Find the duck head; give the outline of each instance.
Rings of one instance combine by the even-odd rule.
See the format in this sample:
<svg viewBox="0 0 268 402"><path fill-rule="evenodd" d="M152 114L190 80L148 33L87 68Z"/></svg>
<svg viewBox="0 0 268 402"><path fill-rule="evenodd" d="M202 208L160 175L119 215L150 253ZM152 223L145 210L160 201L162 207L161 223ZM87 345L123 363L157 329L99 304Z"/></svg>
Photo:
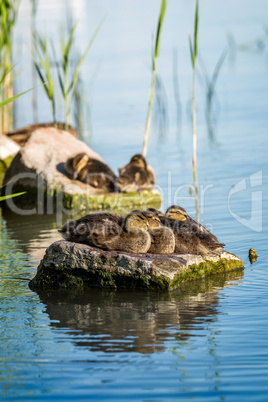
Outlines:
<svg viewBox="0 0 268 402"><path fill-rule="evenodd" d="M137 167L146 169L147 167L147 163L145 157L141 154L137 154L133 156L130 161L130 164Z"/></svg>
<svg viewBox="0 0 268 402"><path fill-rule="evenodd" d="M149 229L157 228L161 226L160 217L153 212L149 210L147 210L143 212L143 215L146 217Z"/></svg>
<svg viewBox="0 0 268 402"><path fill-rule="evenodd" d="M148 228L148 223L146 218L141 211L137 210L135 210L133 211L125 217L124 226L125 230L129 232L131 231L142 230L148 231L149 227Z"/></svg>
<svg viewBox="0 0 268 402"><path fill-rule="evenodd" d="M66 163L65 165L65 169L72 179L76 180L78 176L80 171L88 164L89 160L89 156L85 153L80 153L78 154L72 158L69 158Z"/></svg>
<svg viewBox="0 0 268 402"><path fill-rule="evenodd" d="M173 219L175 219L180 221L184 221L187 219L188 215L188 214L185 209L179 206L173 205L167 209L165 216L168 218Z"/></svg>
<svg viewBox="0 0 268 402"><path fill-rule="evenodd" d="M153 214L158 216L159 217L164 217L165 215L163 212L158 210L154 208L148 208L146 211L152 212Z"/></svg>

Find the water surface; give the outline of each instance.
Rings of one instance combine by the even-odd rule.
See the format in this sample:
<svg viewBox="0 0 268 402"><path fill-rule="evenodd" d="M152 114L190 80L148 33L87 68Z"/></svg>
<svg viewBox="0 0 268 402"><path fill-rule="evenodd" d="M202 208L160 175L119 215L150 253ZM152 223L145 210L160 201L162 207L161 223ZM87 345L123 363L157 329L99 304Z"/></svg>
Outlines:
<svg viewBox="0 0 268 402"><path fill-rule="evenodd" d="M0 236L0 332L0 396L6 400L105 400L162 401L183 400L226 401L243 400L266 401L268 397L268 344L267 203L267 169L268 85L267 44L263 29L267 20L268 8L265 0L226 2L222 3L205 0L200 3L200 53L210 76L220 55L227 46L227 34L232 34L237 44L237 50L228 53L217 82L212 137L205 119L206 92L202 79L197 80L198 175L200 190L200 219L225 244L227 250L240 256L245 261L245 270L196 281L170 293L92 291L88 293L44 292L38 294L28 289L28 280L34 276L38 262L51 242L58 239L59 222L56 216L17 216L2 212ZM79 18L77 45L83 49L101 18L107 13L107 18L82 70L85 87L91 90L91 129L85 133L85 139L107 162L115 170L125 164L134 153L141 151L142 134L137 125L145 126L150 78L151 32L155 28L160 3L151 0L130 2L120 1L98 1L56 2L39 0L38 27L55 37L67 4L71 8L74 18ZM191 93L191 70L187 34L193 30L194 1L169 1L162 39L158 71L165 92L166 118L160 126L158 110L155 106L147 160L155 168L158 187L163 196L163 210L172 203L179 203L194 216L194 200L189 194L189 184L193 183L191 167L191 121L189 117L189 104ZM29 42L30 4L23 0L18 21L15 58L21 69L16 88L22 90L32 86L26 46ZM30 93L17 103L17 126L33 123ZM40 121L51 120L49 106L39 87L40 96L38 112ZM180 109L175 101L173 61L174 48L177 54ZM260 257L252 266L248 260L248 249L254 247ZM264 45L261 50L251 41L264 36ZM250 45L244 50L239 50L240 43Z"/></svg>

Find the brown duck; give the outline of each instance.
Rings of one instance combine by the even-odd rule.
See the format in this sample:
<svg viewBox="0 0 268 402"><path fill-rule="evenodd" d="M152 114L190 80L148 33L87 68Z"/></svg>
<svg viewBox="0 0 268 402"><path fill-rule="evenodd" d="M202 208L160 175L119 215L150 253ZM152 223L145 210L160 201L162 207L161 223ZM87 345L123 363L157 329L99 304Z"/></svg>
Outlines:
<svg viewBox="0 0 268 402"><path fill-rule="evenodd" d="M145 189L152 189L155 184L155 176L152 168L148 165L144 156L140 154L137 154L133 156L128 164L122 168L118 168L119 176L116 182L118 189L122 192L126 192L139 191Z"/></svg>
<svg viewBox="0 0 268 402"><path fill-rule="evenodd" d="M67 160L64 167L70 178L75 180L79 180L90 185L95 188L102 189L106 192L115 191L115 183L116 177L112 170L104 163L96 159L90 157L85 153L80 153L75 156Z"/></svg>
<svg viewBox="0 0 268 402"><path fill-rule="evenodd" d="M200 224L191 218L185 210L181 207L174 205L167 209L165 216L160 218L161 223L173 230L175 237L175 253L185 253L205 255L209 253L221 253L225 245L217 240L217 238Z"/></svg>
<svg viewBox="0 0 268 402"><path fill-rule="evenodd" d="M67 224L59 231L65 240L86 244L108 250L115 250L136 253L145 253L149 250L151 243L151 238L148 229L148 223L141 211L133 211L124 218L123 218L116 214L100 213L91 214Z"/></svg>
<svg viewBox="0 0 268 402"><path fill-rule="evenodd" d="M158 211L153 209L149 209L145 211L144 210L143 214L146 218L148 223L150 236L151 236L151 246L147 253L158 254L167 254L174 253L175 245L175 238L172 229L169 228L162 225L159 216L153 211Z"/></svg>

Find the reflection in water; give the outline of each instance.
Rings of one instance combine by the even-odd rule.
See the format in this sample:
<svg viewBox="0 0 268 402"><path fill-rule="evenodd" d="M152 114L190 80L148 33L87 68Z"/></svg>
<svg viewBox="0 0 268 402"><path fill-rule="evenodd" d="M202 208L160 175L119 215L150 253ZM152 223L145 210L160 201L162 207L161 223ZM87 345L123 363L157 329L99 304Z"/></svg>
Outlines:
<svg viewBox="0 0 268 402"><path fill-rule="evenodd" d="M182 104L180 96L180 89L179 85L178 68L179 70L178 63L178 54L177 49L173 49L173 57L172 61L173 61L172 65L173 69L173 86L174 96L176 108L176 129L178 134L178 138L182 137L181 136L182 122Z"/></svg>
<svg viewBox="0 0 268 402"><path fill-rule="evenodd" d="M217 121L219 111L220 107L220 104L217 98L215 89L216 85L220 72L229 51L224 50L218 59L212 74L210 78L208 73L204 62L201 56L199 54L199 60L202 71L203 79L205 84L206 96L206 119L207 127L209 138L213 143L215 140L215 128Z"/></svg>
<svg viewBox="0 0 268 402"><path fill-rule="evenodd" d="M159 74L157 74L155 80L155 93L154 116L154 123L156 127L157 125L158 131L158 139L161 144L166 140L168 129L168 107L167 96L164 84Z"/></svg>
<svg viewBox="0 0 268 402"><path fill-rule="evenodd" d="M37 215L26 216L14 214L7 210L3 210L2 214L6 222L6 226L8 230L10 237L14 238L18 243L22 251L32 256L35 260L39 260L43 257L45 249L53 242L61 238L57 230L59 227L56 222L55 214L51 215ZM65 215L64 222L67 218Z"/></svg>
<svg viewBox="0 0 268 402"><path fill-rule="evenodd" d="M46 306L46 312L49 316L52 327L63 328L68 328L67 331L77 346L86 347L94 351L101 351L107 353L136 351L145 354L163 351L167 340L174 337L178 343L184 344L191 335L191 331L197 324L205 329L210 322L214 321L219 301L218 290L229 285L231 280L242 279L243 271L207 278L202 281L194 281L187 285L186 284L176 291L162 294L157 293L101 291L94 289L83 294L74 292L40 292L39 297Z"/></svg>

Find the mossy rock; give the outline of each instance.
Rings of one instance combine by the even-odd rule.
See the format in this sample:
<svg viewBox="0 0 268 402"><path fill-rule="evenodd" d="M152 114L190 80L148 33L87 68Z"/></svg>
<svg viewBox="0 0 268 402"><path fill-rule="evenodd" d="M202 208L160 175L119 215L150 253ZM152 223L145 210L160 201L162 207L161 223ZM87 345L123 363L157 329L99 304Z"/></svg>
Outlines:
<svg viewBox="0 0 268 402"><path fill-rule="evenodd" d="M221 255L211 254L204 257L198 255L184 254L161 255L151 254L136 254L113 251L106 251L86 245L61 240L54 243L47 249L44 257L38 267L36 276L29 283L30 289L85 289L94 287L103 288L126 289L126 288L164 291L176 289L183 283L210 275L244 268L243 260L233 254L222 251Z"/></svg>
<svg viewBox="0 0 268 402"><path fill-rule="evenodd" d="M151 206L159 209L162 200L160 194L155 190L144 190L140 192L132 193L106 193L102 190L91 186L78 180L71 180L64 168L64 164L67 159L81 152L85 153L90 157L104 162L101 157L84 143L76 139L70 133L53 128L49 127L45 128L41 128L32 133L29 139L17 154L11 164L5 175L4 182L3 195L8 195L14 193L26 192L26 194L15 199L9 202L9 205L14 204L17 208L26 209L37 208L37 214L58 212L64 209L73 210L78 213L82 211L90 210L111 209L127 209Z"/></svg>
<svg viewBox="0 0 268 402"><path fill-rule="evenodd" d="M43 187L39 188L25 185L12 186L12 192L15 193L25 192L25 194L11 200L10 203L20 209L30 209L35 208L37 213L41 214L57 212L65 209L74 211L74 213L87 212L95 210L127 210L131 209L152 207L159 209L161 205L162 201L160 194L155 190L144 190L140 192L126 193L110 193L97 195L77 194L70 194L63 192L60 190L54 190L49 187ZM6 202L2 202L3 207L8 204ZM5 194L3 190L3 195Z"/></svg>

